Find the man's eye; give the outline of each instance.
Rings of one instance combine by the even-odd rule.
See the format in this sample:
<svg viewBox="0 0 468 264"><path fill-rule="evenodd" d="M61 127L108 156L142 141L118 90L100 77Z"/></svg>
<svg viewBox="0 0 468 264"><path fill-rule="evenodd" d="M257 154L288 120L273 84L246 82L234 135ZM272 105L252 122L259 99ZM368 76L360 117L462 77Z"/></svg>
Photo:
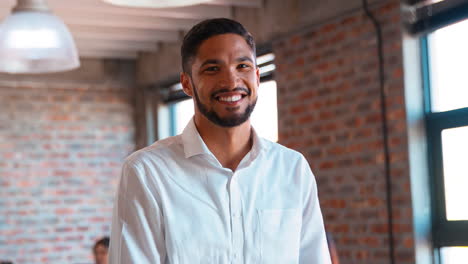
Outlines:
<svg viewBox="0 0 468 264"><path fill-rule="evenodd" d="M247 64L239 64L237 68L248 68L251 67Z"/></svg>
<svg viewBox="0 0 468 264"><path fill-rule="evenodd" d="M209 72L218 71L219 69L219 67L217 66L210 66L212 67L208 67L203 70Z"/></svg>

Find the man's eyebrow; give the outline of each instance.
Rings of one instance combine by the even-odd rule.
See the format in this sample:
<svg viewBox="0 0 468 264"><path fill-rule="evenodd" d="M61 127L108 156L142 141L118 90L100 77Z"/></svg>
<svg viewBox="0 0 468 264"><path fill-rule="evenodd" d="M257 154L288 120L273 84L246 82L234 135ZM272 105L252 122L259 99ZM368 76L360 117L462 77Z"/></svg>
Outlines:
<svg viewBox="0 0 468 264"><path fill-rule="evenodd" d="M208 59L204 61L201 65L202 68L204 65L211 64L221 64L221 60L215 59Z"/></svg>
<svg viewBox="0 0 468 264"><path fill-rule="evenodd" d="M222 64L222 61L218 59L207 59L201 64L201 68L202 67L208 64ZM253 63L255 62L248 56L243 56L236 59L237 62L249 61Z"/></svg>
<svg viewBox="0 0 468 264"><path fill-rule="evenodd" d="M236 59L236 61L240 62L245 61L249 61L253 63L255 62L248 56L243 56Z"/></svg>

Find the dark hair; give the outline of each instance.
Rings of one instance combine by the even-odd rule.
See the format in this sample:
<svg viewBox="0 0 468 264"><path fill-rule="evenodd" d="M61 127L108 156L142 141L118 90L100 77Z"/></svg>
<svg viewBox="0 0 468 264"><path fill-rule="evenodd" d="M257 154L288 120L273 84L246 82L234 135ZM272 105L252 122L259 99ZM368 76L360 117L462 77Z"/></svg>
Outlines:
<svg viewBox="0 0 468 264"><path fill-rule="evenodd" d="M205 20L195 25L184 37L181 49L182 63L183 72L191 74L191 64L194 57L195 57L199 47L202 43L204 41L211 37L218 35L230 33L238 34L244 38L255 55L256 49L254 40L251 34L245 29L243 25L236 21L225 18L216 18Z"/></svg>
<svg viewBox="0 0 468 264"><path fill-rule="evenodd" d="M93 249L93 250L97 250L95 249L100 245L101 245L107 248L107 249L109 248L109 244L110 240L107 236L100 239L94 244Z"/></svg>

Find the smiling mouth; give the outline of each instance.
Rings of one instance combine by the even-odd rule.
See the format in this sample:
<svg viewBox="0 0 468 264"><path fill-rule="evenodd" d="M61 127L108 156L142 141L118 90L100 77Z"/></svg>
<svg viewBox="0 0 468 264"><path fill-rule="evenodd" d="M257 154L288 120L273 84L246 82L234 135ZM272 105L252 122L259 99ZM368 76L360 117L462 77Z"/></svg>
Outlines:
<svg viewBox="0 0 468 264"><path fill-rule="evenodd" d="M217 92L213 95L214 99L220 102L227 103L234 103L239 101L250 94L249 90L248 90L244 88L237 88L231 91L223 90Z"/></svg>
<svg viewBox="0 0 468 264"><path fill-rule="evenodd" d="M230 103L239 101L247 95L241 95L237 94L239 95L223 96L217 96L216 99L221 102L228 102Z"/></svg>

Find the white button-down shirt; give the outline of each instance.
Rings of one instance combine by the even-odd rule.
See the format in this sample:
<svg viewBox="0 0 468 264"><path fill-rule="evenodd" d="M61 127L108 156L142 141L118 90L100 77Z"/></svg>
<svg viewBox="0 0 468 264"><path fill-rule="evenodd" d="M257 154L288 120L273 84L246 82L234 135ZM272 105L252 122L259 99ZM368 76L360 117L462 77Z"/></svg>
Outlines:
<svg viewBox="0 0 468 264"><path fill-rule="evenodd" d="M159 141L152 145L131 155L125 162L114 206L110 250L110 263L140 264L155 263L188 264L262 263L281 264L297 263L306 264L331 264L317 193L315 180L304 157L297 152L260 138L253 132L253 146L234 172L222 166L204 143L192 120L180 135Z"/></svg>

